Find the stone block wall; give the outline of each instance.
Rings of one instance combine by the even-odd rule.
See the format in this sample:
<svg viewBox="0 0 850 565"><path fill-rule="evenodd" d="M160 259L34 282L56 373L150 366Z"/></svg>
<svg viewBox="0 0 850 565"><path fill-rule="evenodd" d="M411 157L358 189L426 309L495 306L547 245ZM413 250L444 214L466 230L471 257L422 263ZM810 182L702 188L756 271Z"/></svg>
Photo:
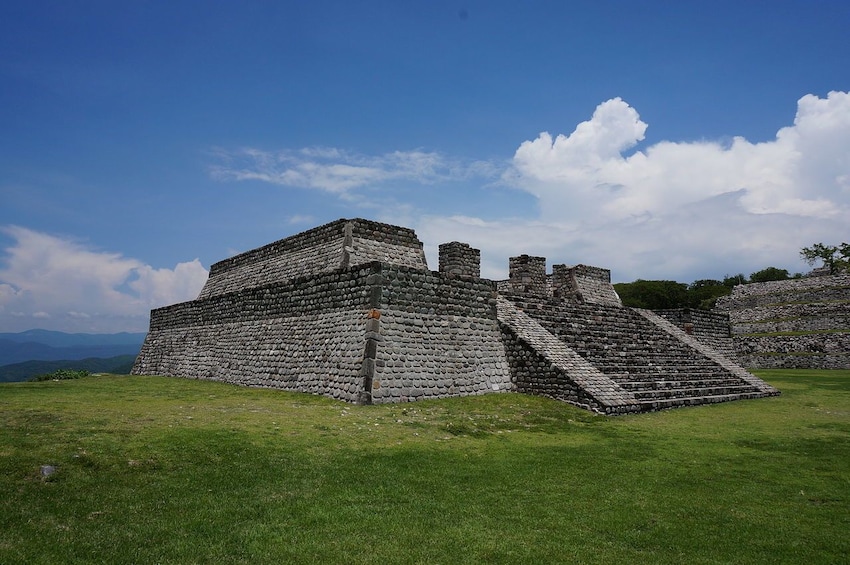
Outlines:
<svg viewBox="0 0 850 565"><path fill-rule="evenodd" d="M575 282L573 278L570 266L563 264L554 264L552 273L549 277L549 286L552 296L561 299L577 301L581 301L582 297L578 293Z"/></svg>
<svg viewBox="0 0 850 565"><path fill-rule="evenodd" d="M545 296L549 294L549 287L546 272L546 261L545 257L541 257L525 255L509 258L509 276L508 287L510 292L514 294L537 296Z"/></svg>
<svg viewBox="0 0 850 565"><path fill-rule="evenodd" d="M669 321L688 335L691 335L700 341L733 359L735 358L729 315L723 312L685 308L679 309L654 310L654 312Z"/></svg>
<svg viewBox="0 0 850 565"><path fill-rule="evenodd" d="M375 262L369 264L183 303L153 311L149 332L132 372L136 374L162 374L313 393L351 402L369 403L396 402L507 391L513 389L496 316L494 283L481 279L459 279L414 268Z"/></svg>
<svg viewBox="0 0 850 565"><path fill-rule="evenodd" d="M740 362L748 367L769 368L839 369L850 369L850 333L819 333L803 335L775 335L771 336L755 335L743 335L735 337L736 354Z"/></svg>
<svg viewBox="0 0 850 565"><path fill-rule="evenodd" d="M456 242L452 242L439 245L439 271L444 274L454 276L480 278L480 250L473 248L466 243Z"/></svg>
<svg viewBox="0 0 850 565"><path fill-rule="evenodd" d="M577 265L569 269L570 276L576 294L582 302L607 305L619 307L623 305L610 280L610 270L586 265Z"/></svg>
<svg viewBox="0 0 850 565"><path fill-rule="evenodd" d="M150 329L132 371L136 374L154 374L223 381L241 385L267 387L320 394L352 402L357 401L363 388L362 368L365 348L365 327L372 285L373 265L347 270L340 270L278 284L263 286L152 310Z"/></svg>
<svg viewBox="0 0 850 565"><path fill-rule="evenodd" d="M774 305L792 302L817 302L850 300L850 274L814 277L757 283L736 286L731 295L719 298L716 305L719 310L732 312L747 308L769 305Z"/></svg>
<svg viewBox="0 0 850 565"><path fill-rule="evenodd" d="M496 317L494 285L491 281L476 278L460 279L438 273L385 265L380 274L381 296L375 307L380 309L380 338L376 345L375 368L372 378L371 400L376 403L479 394L512 390L510 374Z"/></svg>
<svg viewBox="0 0 850 565"><path fill-rule="evenodd" d="M717 310L728 313L732 326L733 340L736 357L744 366L762 368L788 368L843 369L850 368L850 275L845 274L740 285L734 288L731 295L718 300Z"/></svg>
<svg viewBox="0 0 850 565"><path fill-rule="evenodd" d="M850 310L848 303L839 301L833 302L816 302L781 304L761 306L734 311L735 323L734 327L736 335L753 334L761 334L777 332L799 332L829 330L840 328L850 328Z"/></svg>
<svg viewBox="0 0 850 565"><path fill-rule="evenodd" d="M374 261L380 261L426 269L427 267L422 244L413 230L361 219L343 219L325 225L235 256L212 265L208 280L198 298L206 298L240 290L245 288L266 285Z"/></svg>
<svg viewBox="0 0 850 565"><path fill-rule="evenodd" d="M499 292L514 296L554 297L562 300L619 306L623 304L610 281L610 270L586 265L571 266L562 264L553 265L553 273L546 275L546 258L524 255L510 258L509 280L497 282Z"/></svg>

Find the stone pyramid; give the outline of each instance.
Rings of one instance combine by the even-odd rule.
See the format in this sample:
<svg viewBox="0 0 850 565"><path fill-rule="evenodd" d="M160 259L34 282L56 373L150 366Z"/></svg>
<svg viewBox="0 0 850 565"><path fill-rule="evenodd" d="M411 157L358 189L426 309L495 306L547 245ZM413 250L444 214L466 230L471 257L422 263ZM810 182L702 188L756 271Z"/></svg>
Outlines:
<svg viewBox="0 0 850 565"><path fill-rule="evenodd" d="M464 243L441 244L439 271L429 271L420 241L412 230L361 219L342 219L213 264L208 281L196 300L151 311L150 330L132 372L224 381L237 384L313 393L360 404L398 402L509 391L546 395L607 415L774 395L778 392L706 344L728 337L728 322L717 324L701 336L651 312L624 308L610 283L610 272L596 267L556 265L548 276L544 257L511 257L509 281L492 281L480 277L480 252Z"/></svg>

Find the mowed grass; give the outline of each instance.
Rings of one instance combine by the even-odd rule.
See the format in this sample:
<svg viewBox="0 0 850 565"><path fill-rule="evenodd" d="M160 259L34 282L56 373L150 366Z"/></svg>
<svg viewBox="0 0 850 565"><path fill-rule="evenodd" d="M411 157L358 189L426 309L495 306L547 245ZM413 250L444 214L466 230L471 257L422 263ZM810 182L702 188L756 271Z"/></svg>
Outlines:
<svg viewBox="0 0 850 565"><path fill-rule="evenodd" d="M318 397L174 378L99 376L70 381L0 385L0 563L807 563L846 563L850 554L850 371L762 371L758 374L783 391L780 397L613 418L599 417L556 401L514 394L366 407L352 406ZM41 465L54 465L55 474L42 476Z"/></svg>

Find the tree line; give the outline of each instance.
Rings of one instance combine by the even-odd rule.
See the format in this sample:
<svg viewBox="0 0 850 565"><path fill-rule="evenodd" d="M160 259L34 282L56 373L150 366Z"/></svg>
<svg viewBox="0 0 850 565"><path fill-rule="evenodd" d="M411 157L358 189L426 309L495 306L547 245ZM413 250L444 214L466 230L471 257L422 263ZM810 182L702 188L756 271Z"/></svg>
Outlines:
<svg viewBox="0 0 850 565"><path fill-rule="evenodd" d="M736 285L803 278L803 273L790 274L785 268L769 267L752 273L748 277L741 273L734 275L726 275L722 280L712 279L702 279L689 284L666 280L645 280L639 279L631 283L617 283L613 286L626 306L650 309L690 308L710 310L715 306L718 298L730 294ZM800 254L804 261L811 266L821 261L822 265L818 270L826 274L837 274L850 271L850 244L844 243L834 246L818 243L808 247L801 248Z"/></svg>

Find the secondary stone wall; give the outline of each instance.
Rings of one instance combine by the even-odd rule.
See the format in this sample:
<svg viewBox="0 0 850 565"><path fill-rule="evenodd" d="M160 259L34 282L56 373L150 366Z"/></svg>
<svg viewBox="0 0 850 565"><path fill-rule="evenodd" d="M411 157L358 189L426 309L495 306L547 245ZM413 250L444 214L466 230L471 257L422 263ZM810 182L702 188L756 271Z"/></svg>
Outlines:
<svg viewBox="0 0 850 565"><path fill-rule="evenodd" d="M828 333L820 334L785 336L735 336L736 352L739 362L747 367L770 368L831 369L850 369L850 333Z"/></svg>
<svg viewBox="0 0 850 565"><path fill-rule="evenodd" d="M731 295L718 300L717 309L728 313L733 326L733 340L737 359L746 366L764 368L800 368L827 369L850 368L850 278L849 274L748 284L735 287Z"/></svg>
<svg viewBox="0 0 850 565"><path fill-rule="evenodd" d="M245 288L266 285L374 261L380 261L426 269L427 265L421 243L413 230L360 219L348 220L342 219L221 261L212 265L208 280L198 298L206 298L240 290Z"/></svg>
<svg viewBox="0 0 850 565"><path fill-rule="evenodd" d="M683 331L734 360L735 354L732 338L730 319L728 313L685 308L683 309L674 309L656 310L655 313L661 316Z"/></svg>
<svg viewBox="0 0 850 565"><path fill-rule="evenodd" d="M739 285L734 288L732 294L718 299L716 309L723 311L735 312L743 309L764 306L772 306L790 303L802 303L836 301L850 301L850 275L826 276Z"/></svg>
<svg viewBox="0 0 850 565"><path fill-rule="evenodd" d="M728 314L735 319L735 333L739 335L744 334L780 332L795 332L829 330L840 328L850 328L850 308L846 302L833 302L807 303L756 307L733 311Z"/></svg>

